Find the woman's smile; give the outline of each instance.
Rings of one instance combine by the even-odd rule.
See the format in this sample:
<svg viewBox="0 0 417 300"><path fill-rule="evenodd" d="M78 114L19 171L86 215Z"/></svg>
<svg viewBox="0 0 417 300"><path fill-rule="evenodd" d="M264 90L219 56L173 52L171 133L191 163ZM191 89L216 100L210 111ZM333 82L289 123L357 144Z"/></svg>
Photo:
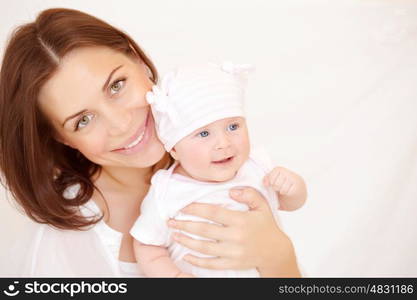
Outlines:
<svg viewBox="0 0 417 300"><path fill-rule="evenodd" d="M116 153L121 154L127 155L134 154L142 150L146 145L150 138L152 134L152 126L154 126L153 121L151 114L151 110L149 110L145 122L141 125L133 136L120 147L111 151Z"/></svg>

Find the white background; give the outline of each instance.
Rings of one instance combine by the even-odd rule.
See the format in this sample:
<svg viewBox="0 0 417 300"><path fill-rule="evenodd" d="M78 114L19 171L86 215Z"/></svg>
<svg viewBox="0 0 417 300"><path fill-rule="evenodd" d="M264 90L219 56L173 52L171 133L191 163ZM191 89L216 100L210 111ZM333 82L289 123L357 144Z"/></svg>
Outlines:
<svg viewBox="0 0 417 300"><path fill-rule="evenodd" d="M310 0L273 1L259 0L161 1L20 1L4 1L0 15L0 45L4 48L6 39L15 26L34 19L37 13L43 9L57 6L79 9L94 15L127 32L141 45L154 61L161 74L177 65L190 62L225 59L240 63L253 63L257 72L250 77L247 110L252 141L266 145L277 164L296 171L306 179L309 191L308 203L300 211L282 214L285 229L294 242L300 262L308 276L417 276L417 9L417 1L409 0L318 1ZM9 245L24 228L24 219L4 199L0 199L0 256L4 254ZM5 198L5 192L1 190L1 198Z"/></svg>

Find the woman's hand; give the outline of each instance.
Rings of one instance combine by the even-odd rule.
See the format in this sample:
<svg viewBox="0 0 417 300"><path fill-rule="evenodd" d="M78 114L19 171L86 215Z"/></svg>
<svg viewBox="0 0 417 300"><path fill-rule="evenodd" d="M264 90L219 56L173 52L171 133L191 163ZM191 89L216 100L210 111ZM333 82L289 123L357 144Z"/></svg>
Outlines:
<svg viewBox="0 0 417 300"><path fill-rule="evenodd" d="M295 253L290 239L280 230L276 224L268 204L262 195L254 189L249 187L235 188L230 191L230 196L236 201L247 204L251 210L245 212L226 209L217 205L194 203L187 206L181 211L187 214L198 216L212 221L216 223L170 220L168 223L170 227L174 228L212 240L212 241L194 239L179 233L174 234L174 239L179 243L188 248L214 257L206 258L199 257L189 254L184 257L187 262L200 267L212 269L240 269L257 268L262 277L300 277L296 261Z"/></svg>

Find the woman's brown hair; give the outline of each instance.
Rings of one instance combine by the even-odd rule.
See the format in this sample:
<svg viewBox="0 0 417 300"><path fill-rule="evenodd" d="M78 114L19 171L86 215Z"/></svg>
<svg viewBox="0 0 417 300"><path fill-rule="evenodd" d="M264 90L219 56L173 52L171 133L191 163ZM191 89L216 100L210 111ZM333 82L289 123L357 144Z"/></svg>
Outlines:
<svg viewBox="0 0 417 300"><path fill-rule="evenodd" d="M0 166L2 173L2 182L27 215L36 222L49 224L60 229L83 229L98 222L101 218L85 218L80 213L80 206L90 200L95 188L91 178L101 170L100 166L88 160L78 151L62 144L55 139L54 129L38 108L38 95L41 88L57 69L60 61L67 53L78 47L105 46L128 55L139 57L149 68L151 80L157 82L157 72L152 62L128 35L101 20L82 12L70 9L55 8L42 11L33 22L22 25L15 29L6 48L0 72ZM77 184L81 187L75 199L64 198L63 193L67 188Z"/></svg>

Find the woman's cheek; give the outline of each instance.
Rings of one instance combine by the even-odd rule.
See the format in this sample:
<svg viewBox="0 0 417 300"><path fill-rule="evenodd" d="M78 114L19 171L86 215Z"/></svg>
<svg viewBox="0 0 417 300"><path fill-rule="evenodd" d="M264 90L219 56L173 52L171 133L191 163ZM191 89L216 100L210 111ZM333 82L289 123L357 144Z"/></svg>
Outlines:
<svg viewBox="0 0 417 300"><path fill-rule="evenodd" d="M81 139L79 144L80 146L78 149L82 154L88 158L93 161L95 161L104 154L110 151L110 149L107 149L106 145L106 141L105 137L97 136L93 137L88 137Z"/></svg>

